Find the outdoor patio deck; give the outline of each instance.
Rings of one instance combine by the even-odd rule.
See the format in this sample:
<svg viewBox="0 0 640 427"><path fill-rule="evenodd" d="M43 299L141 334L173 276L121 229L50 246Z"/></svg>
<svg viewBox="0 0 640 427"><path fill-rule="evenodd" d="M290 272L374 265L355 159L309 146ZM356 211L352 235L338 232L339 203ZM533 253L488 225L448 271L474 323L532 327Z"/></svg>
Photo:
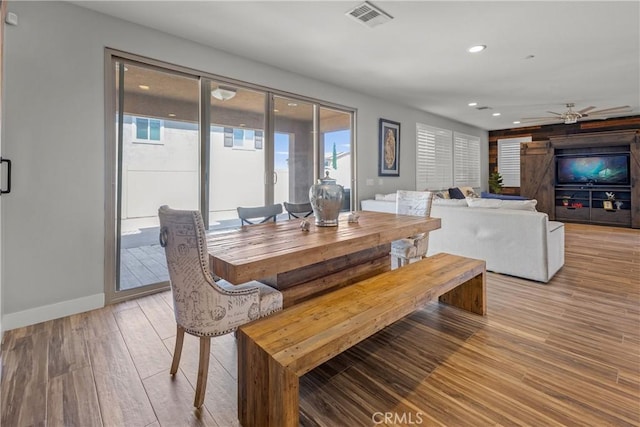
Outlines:
<svg viewBox="0 0 640 427"><path fill-rule="evenodd" d="M159 234L159 227L142 228L138 233L124 234L121 240L121 249L120 290L125 290L169 280L164 250L159 244L158 238ZM209 227L209 232L214 233L227 232L241 227L239 219L232 219L228 220L222 220ZM288 219L287 213L278 216L278 220Z"/></svg>
<svg viewBox="0 0 640 427"><path fill-rule="evenodd" d="M121 249L120 289L121 290L130 289L150 284L167 281L169 280L164 250L159 244L155 244L131 248Z"/></svg>

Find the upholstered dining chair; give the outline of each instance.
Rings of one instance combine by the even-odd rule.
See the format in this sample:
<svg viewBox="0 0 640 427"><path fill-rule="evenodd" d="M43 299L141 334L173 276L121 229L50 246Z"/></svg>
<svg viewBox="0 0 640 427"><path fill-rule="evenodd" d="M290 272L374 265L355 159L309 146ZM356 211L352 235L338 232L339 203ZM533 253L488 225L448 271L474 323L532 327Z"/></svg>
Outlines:
<svg viewBox="0 0 640 427"><path fill-rule="evenodd" d="M175 346L170 374L175 375L179 365L185 332L200 338L200 350L197 383L195 393L194 406L200 408L203 404L208 373L210 349L210 338L235 331L239 326L282 309L282 294L275 289L261 283L253 281L235 286L223 280L214 281L209 266L209 258L203 221L199 211L175 210L163 205L159 208L160 230L160 244L164 247L170 279L177 330Z"/></svg>
<svg viewBox="0 0 640 427"><path fill-rule="evenodd" d="M429 217L433 198L433 192L398 190L396 200L396 214L420 216ZM408 264L411 259L420 259L425 257L428 249L428 233L421 233L404 239L393 241L391 247L391 256L396 258L399 267Z"/></svg>
<svg viewBox="0 0 640 427"><path fill-rule="evenodd" d="M270 205L255 207L237 207L238 215L241 221L241 225L264 223L270 221L276 221L277 216L283 212L282 205L278 203Z"/></svg>
<svg viewBox="0 0 640 427"><path fill-rule="evenodd" d="M304 203L292 203L284 202L284 207L288 214L290 219L297 218L304 218L308 217L313 214L313 210L312 206L310 202Z"/></svg>

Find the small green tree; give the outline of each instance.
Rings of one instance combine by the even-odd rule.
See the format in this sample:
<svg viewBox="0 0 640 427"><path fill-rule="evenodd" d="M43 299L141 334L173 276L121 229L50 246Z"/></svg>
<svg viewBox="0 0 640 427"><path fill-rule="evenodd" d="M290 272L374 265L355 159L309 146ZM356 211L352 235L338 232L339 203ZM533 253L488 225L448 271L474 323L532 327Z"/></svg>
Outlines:
<svg viewBox="0 0 640 427"><path fill-rule="evenodd" d="M490 190L492 193L499 194L502 192L503 185L502 181L502 177L499 172L494 172L490 174L489 180L489 184Z"/></svg>

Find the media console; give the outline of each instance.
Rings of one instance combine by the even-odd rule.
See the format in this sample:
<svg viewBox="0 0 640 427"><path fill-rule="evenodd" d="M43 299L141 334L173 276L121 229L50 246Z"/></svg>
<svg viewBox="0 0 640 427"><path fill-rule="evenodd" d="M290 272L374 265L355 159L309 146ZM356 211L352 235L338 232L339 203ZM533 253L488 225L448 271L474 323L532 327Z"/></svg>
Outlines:
<svg viewBox="0 0 640 427"><path fill-rule="evenodd" d="M555 191L555 220L562 221L579 222L608 225L631 227L631 215L632 203L630 186L618 187L565 186L556 186ZM611 207L605 206L610 201ZM613 199L609 196L613 194Z"/></svg>
<svg viewBox="0 0 640 427"><path fill-rule="evenodd" d="M640 129L552 136L547 140L522 143L520 152L521 166L521 181L520 194L525 197L538 200L537 210L548 214L550 219L559 221L588 223L629 227L640 229ZM604 202L608 200L607 192L614 193L615 197L611 204L612 209L607 209ZM566 195L568 203L562 203Z"/></svg>

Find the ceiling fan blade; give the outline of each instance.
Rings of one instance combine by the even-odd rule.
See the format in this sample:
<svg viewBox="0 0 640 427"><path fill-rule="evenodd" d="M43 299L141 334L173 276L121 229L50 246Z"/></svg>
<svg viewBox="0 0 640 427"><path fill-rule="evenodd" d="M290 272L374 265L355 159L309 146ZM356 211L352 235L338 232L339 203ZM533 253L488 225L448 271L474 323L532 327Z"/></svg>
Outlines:
<svg viewBox="0 0 640 427"><path fill-rule="evenodd" d="M605 114L610 114L619 112L623 112L627 110L631 111L631 107L629 106L621 106L617 107L612 107L610 108L593 111L588 115L592 115Z"/></svg>
<svg viewBox="0 0 640 427"><path fill-rule="evenodd" d="M578 111L579 114L584 114L596 108L595 106L590 106Z"/></svg>
<svg viewBox="0 0 640 427"><path fill-rule="evenodd" d="M563 114L550 111L547 111L547 113L553 114L559 116L563 116L561 115Z"/></svg>
<svg viewBox="0 0 640 427"><path fill-rule="evenodd" d="M526 118L522 118L520 119L521 123L523 121L531 122L529 121L556 121L562 118L558 117L527 117Z"/></svg>

